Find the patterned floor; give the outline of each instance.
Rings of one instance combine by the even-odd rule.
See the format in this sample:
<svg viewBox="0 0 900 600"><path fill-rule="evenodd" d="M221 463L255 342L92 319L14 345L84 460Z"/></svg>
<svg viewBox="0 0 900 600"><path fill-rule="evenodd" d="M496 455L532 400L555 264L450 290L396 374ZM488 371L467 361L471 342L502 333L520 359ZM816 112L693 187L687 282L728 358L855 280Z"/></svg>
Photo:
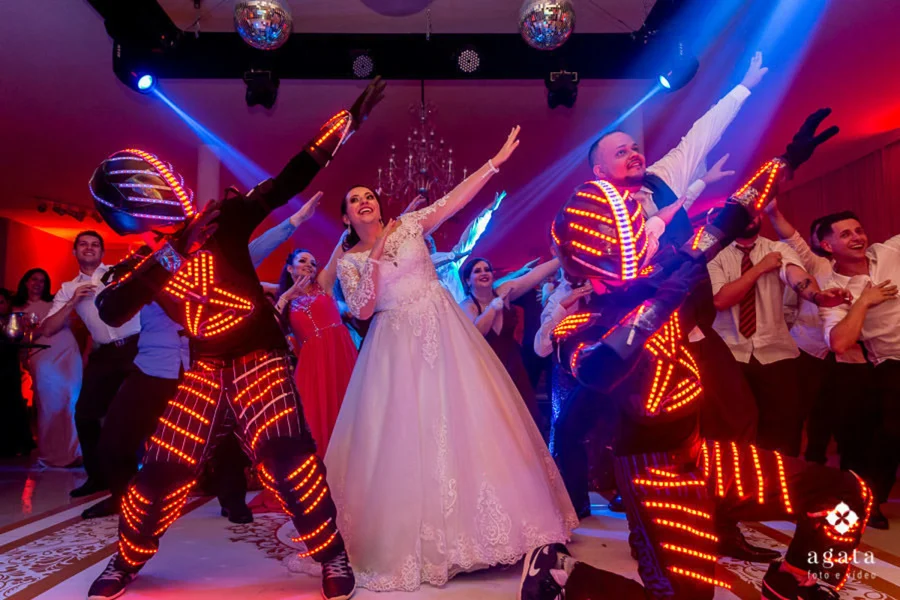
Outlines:
<svg viewBox="0 0 900 600"><path fill-rule="evenodd" d="M301 571L309 569L297 562L291 549L278 540L286 537L285 517L275 513L258 514L252 525L232 525L219 516L218 503L205 497L190 501L184 517L171 528L162 543L162 550L131 587L126 597L131 600L255 598L262 600L319 598L318 577ZM43 514L21 515L18 521L0 526L0 598L16 599L69 600L84 598L86 589L115 549L115 518L86 522L78 517L84 506L61 502L59 506ZM623 517L606 511L598 497L594 515L582 523L570 547L575 557L637 579L636 569L626 546L627 528ZM862 549L875 553L876 565L862 565L841 598L872 600L900 599L900 558L896 533L867 531ZM507 569L497 569L456 578L443 589L426 588L415 594L358 592L359 599L512 600L519 580L520 565ZM733 586L731 591L719 590L716 599L755 599L765 566L722 559L719 575ZM787 523L749 524L744 530L753 543L783 550L793 527ZM21 497L7 490L0 497L2 514L11 515L23 507ZM55 493L61 497L68 487L53 492L48 482L42 492L44 502ZM900 528L900 520L894 519L894 529ZM69 485L66 477L58 485ZM13 485L7 478L3 487Z"/></svg>

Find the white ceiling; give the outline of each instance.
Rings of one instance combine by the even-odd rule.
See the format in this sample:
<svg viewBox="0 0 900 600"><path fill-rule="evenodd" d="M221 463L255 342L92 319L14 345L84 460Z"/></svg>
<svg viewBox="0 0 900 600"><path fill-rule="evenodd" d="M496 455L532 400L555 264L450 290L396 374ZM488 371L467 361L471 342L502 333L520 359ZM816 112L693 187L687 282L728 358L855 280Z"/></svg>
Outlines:
<svg viewBox="0 0 900 600"><path fill-rule="evenodd" d="M288 0L294 18L294 32L308 33L425 33L429 11L433 33L515 33L522 0ZM580 33L621 33L638 30L657 0L574 0L576 16L576 31ZM235 0L202 0L200 11L195 9L193 0L160 0L160 4L178 27L185 29L194 26L198 19L200 31L233 31L232 15Z"/></svg>

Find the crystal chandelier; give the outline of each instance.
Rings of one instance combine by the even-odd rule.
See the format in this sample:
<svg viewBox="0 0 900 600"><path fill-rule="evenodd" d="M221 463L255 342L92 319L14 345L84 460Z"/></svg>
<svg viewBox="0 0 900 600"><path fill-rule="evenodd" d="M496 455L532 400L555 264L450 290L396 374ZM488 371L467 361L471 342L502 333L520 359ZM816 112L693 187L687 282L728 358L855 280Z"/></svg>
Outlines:
<svg viewBox="0 0 900 600"><path fill-rule="evenodd" d="M453 150L446 145L443 138L438 137L431 120L436 111L435 105L425 102L424 79L421 83L421 99L419 104L410 106L410 115L415 119L407 138L407 147L405 155L399 156L396 144L391 145L387 168L379 168L377 180L381 195L389 204L396 205L402 210L418 196L426 198L422 205L427 205L441 198L453 189L457 183ZM462 168L462 179L466 178L467 170Z"/></svg>

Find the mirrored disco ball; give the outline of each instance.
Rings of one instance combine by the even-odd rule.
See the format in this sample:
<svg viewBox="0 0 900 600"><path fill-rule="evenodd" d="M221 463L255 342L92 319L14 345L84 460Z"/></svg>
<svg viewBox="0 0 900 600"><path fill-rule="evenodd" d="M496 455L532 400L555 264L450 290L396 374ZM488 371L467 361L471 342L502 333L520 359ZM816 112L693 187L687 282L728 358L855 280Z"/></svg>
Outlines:
<svg viewBox="0 0 900 600"><path fill-rule="evenodd" d="M234 11L234 22L236 30L246 43L255 48L262 50L273 50L281 46L290 37L292 30L292 18L290 10L286 3L281 0L236 0Z"/></svg>
<svg viewBox="0 0 900 600"><path fill-rule="evenodd" d="M563 45L573 32L575 24L575 13L571 0L550 1L546 0L526 0L520 12L519 26L522 37L532 47L542 50L554 50Z"/></svg>

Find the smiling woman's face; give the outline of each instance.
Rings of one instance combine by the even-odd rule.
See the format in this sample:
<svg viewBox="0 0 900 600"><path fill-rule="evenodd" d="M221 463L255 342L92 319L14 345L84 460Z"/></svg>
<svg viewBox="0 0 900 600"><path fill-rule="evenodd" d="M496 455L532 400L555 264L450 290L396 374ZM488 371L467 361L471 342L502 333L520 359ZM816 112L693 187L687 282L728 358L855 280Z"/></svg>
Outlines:
<svg viewBox="0 0 900 600"><path fill-rule="evenodd" d="M380 221L382 217L379 203L377 198L371 189L364 187L355 187L350 190L345 198L346 208L346 213L343 218L345 224L349 224L355 228L364 225Z"/></svg>

